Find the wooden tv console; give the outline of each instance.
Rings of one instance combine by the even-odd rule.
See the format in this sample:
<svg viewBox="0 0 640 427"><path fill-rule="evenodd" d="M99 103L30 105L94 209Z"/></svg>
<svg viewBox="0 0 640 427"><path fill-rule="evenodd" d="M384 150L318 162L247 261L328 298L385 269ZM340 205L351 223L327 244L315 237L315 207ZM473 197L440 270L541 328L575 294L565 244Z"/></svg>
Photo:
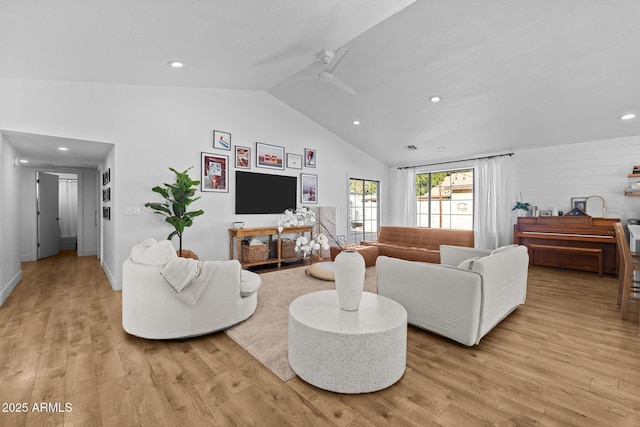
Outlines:
<svg viewBox="0 0 640 427"><path fill-rule="evenodd" d="M280 269L282 262L300 260L304 259L302 255L291 258L282 258L282 235L294 233L309 233L309 240L313 240L313 226L305 226L287 227L280 233L277 226L270 226L267 227L233 228L229 229L229 239L230 259L238 259L241 263L243 267L247 267L268 264L276 264ZM253 262L242 262L241 257L241 247L243 238L248 237L254 237L256 236L267 236L269 241L269 247L270 249L275 238L276 249L274 253L270 253L269 258L263 261Z"/></svg>
<svg viewBox="0 0 640 427"><path fill-rule="evenodd" d="M601 275L606 274L617 275L618 271L619 259L613 224L620 221L615 218L594 218L590 216L552 216L550 217L519 217L517 223L514 227L514 243L527 246L529 251L531 265L547 266L579 270L595 272Z"/></svg>

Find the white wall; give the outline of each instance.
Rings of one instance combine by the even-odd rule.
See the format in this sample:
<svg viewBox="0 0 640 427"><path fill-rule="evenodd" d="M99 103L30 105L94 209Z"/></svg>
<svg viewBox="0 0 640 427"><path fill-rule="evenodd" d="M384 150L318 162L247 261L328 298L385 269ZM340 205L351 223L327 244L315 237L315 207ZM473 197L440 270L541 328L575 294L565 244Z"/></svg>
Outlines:
<svg viewBox="0 0 640 427"><path fill-rule="evenodd" d="M632 172L633 165L640 165L640 136L627 137L563 145L552 147L516 151L512 159L512 168L511 173L513 194L508 196L515 203L515 196L522 194L524 201L536 206L540 210L557 208L564 212L570 211L571 197L587 197L593 195L598 195L604 197L606 210L605 217L620 218L624 221L629 218L640 218L640 197L626 197L623 189L635 180L626 177ZM389 187L395 189L389 201L389 219L385 225L404 225L398 208L400 204L399 171L395 168L389 168ZM513 219L514 224L516 220L515 213Z"/></svg>
<svg viewBox="0 0 640 427"><path fill-rule="evenodd" d="M317 168L301 170L318 175L318 206L336 206L338 234L346 234L347 175L380 181L385 189L387 169L384 165L287 106L266 92L142 86L35 81L0 79L0 128L16 131L111 143L115 144L112 160L108 160L100 168L111 167L112 219L103 225L102 261L114 288L120 288L121 266L134 243L147 237L165 238L171 230L162 218L143 206L145 202L158 201L159 196L151 192L152 187L171 180L170 166L180 170L195 166L192 177L200 177L200 152L213 152L232 156L233 151L213 150L212 135L214 129L232 133L232 145L250 146L255 162L255 141L284 146L287 152L303 154L305 148L317 149ZM251 215L235 216L234 211L234 168L230 169L230 193L201 193L202 199L192 206L206 211L184 235L184 247L194 251L203 259L228 259L228 229L234 221L244 221L247 226L273 225L277 222L278 215ZM126 215L127 207L140 207L141 215ZM277 173L299 176L300 170L286 169ZM254 167L252 171L270 173L274 171Z"/></svg>
<svg viewBox="0 0 640 427"><path fill-rule="evenodd" d="M541 209L551 209L555 207L564 212L570 211L570 201L572 197L587 197L591 195L598 195L604 198L607 211L605 216L625 219L632 218L640 218L640 197L628 197L624 195L624 189L632 181L626 176L632 172L633 165L640 165L640 136L632 136L545 148L519 151L514 155L512 163L512 186L515 194L511 197L515 200L515 195L522 193L524 200Z"/></svg>
<svg viewBox="0 0 640 427"><path fill-rule="evenodd" d="M19 236L19 219L20 213L19 198L20 166L13 163L18 156L13 146L5 139L4 135L0 135L0 207L0 262L0 305L3 303L21 279L22 275L19 254L20 243Z"/></svg>

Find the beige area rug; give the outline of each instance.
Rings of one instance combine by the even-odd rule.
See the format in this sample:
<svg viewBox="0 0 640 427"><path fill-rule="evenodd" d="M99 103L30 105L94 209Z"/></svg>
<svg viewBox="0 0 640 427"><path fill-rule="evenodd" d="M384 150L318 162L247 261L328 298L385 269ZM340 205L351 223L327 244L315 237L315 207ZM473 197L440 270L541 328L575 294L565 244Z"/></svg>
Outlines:
<svg viewBox="0 0 640 427"><path fill-rule="evenodd" d="M258 302L256 312L247 320L226 330L227 335L240 345L254 357L284 381L296 377L288 362L288 309L291 302L301 295L320 290L335 289L335 283L316 279L305 274L306 266L261 274L262 285L258 292ZM370 267L366 270L364 291L377 293L377 284L375 267Z"/></svg>

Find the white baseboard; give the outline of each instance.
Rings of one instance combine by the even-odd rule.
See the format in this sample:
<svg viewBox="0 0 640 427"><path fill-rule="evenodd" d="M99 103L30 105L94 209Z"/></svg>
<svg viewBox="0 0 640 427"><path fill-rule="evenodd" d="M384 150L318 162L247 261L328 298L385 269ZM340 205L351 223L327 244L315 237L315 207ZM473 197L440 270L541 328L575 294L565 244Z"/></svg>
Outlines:
<svg viewBox="0 0 640 427"><path fill-rule="evenodd" d="M0 307L22 279L22 273L20 270L17 275L0 291Z"/></svg>
<svg viewBox="0 0 640 427"><path fill-rule="evenodd" d="M105 263L101 261L101 265L110 283L113 290L118 291L122 290L122 281L120 280L116 280L106 264Z"/></svg>

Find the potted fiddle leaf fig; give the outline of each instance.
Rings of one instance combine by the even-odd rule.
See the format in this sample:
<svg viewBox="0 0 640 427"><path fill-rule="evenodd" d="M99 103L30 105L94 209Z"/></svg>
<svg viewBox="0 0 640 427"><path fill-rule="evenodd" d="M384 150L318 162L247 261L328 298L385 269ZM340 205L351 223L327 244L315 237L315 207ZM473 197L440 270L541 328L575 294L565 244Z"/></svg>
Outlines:
<svg viewBox="0 0 640 427"><path fill-rule="evenodd" d="M169 168L176 176L176 181L172 184L164 183L164 186L155 186L151 190L159 194L165 199L165 203L145 203L145 207L153 209L156 213L165 217L165 221L174 227L174 231L168 235L167 240L170 240L177 235L179 239L179 256L183 256L182 241L182 236L185 229L193 224L193 218L203 214L204 210L188 211L189 206L201 197L194 197L197 185L199 185L201 181L192 181L187 172L194 167L193 166L180 173L173 168Z"/></svg>

